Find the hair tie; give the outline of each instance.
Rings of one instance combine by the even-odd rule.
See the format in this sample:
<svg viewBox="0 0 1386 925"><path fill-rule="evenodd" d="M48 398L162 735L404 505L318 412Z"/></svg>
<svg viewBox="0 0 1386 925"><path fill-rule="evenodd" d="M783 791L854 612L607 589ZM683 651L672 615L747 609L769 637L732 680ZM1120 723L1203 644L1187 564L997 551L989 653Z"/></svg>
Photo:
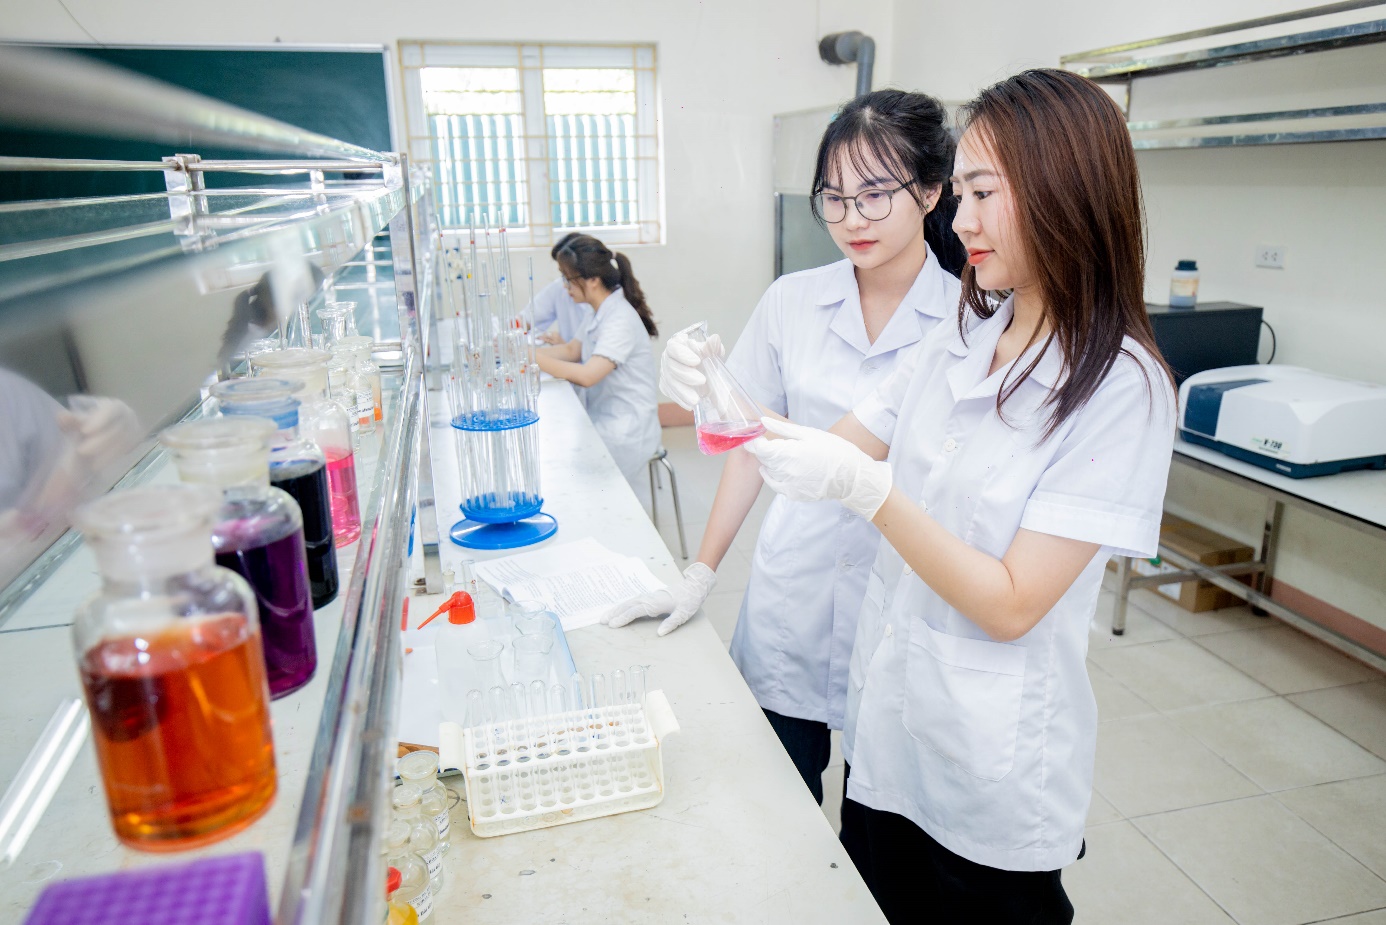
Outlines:
<svg viewBox="0 0 1386 925"><path fill-rule="evenodd" d="M611 266L614 268L619 269L619 266L617 262L614 257L610 261Z"/></svg>

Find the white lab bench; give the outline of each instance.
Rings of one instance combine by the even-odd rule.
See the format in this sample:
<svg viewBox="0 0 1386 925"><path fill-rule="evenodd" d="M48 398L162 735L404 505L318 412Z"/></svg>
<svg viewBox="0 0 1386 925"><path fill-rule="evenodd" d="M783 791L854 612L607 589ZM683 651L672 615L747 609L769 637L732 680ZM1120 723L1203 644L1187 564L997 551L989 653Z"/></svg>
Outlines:
<svg viewBox="0 0 1386 925"><path fill-rule="evenodd" d="M1374 537L1386 539L1386 470L1361 470L1297 480L1177 437L1174 445L1173 462L1256 492L1266 497L1266 513L1259 556L1250 562L1214 567L1195 562L1161 544L1160 556L1181 570L1177 573L1138 577L1131 575L1128 558L1118 557L1117 598L1113 611L1112 630L1117 635L1124 633L1127 602L1131 588L1196 578L1206 580L1303 631L1378 668L1386 670L1386 657L1270 597L1284 510L1288 505ZM1237 575L1255 575L1252 586L1236 580Z"/></svg>
<svg viewBox="0 0 1386 925"><path fill-rule="evenodd" d="M663 746L667 789L663 802L653 809L486 839L471 834L461 805L454 814L453 845L444 862L446 882L434 903L436 925L456 923L716 922L855 923L884 922L882 915L779 742L708 620L700 615L668 637L657 637L658 620L643 620L619 630L597 625L567 633L578 669L585 674L639 663L649 665L649 687L665 690L682 730ZM591 537L615 551L643 558L657 578L672 583L680 571L566 382L546 382L540 400L542 485L546 510L558 519L559 531L545 546ZM454 441L436 392L429 396L443 567L456 569L464 558L482 559L505 554L463 550L447 539L447 529L460 517ZM410 606L413 614L428 614L442 597L421 597Z"/></svg>

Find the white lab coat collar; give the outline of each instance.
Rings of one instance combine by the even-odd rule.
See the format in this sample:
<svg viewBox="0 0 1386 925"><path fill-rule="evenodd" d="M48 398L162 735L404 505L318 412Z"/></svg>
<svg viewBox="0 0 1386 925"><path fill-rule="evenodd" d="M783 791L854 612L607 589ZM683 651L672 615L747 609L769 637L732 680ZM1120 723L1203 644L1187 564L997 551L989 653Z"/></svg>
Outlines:
<svg viewBox="0 0 1386 925"><path fill-rule="evenodd" d="M816 303L820 307L836 309L829 329L867 358L895 351L920 341L924 328L931 328L933 319L947 319L955 307L945 297L944 271L930 251L923 267L895 313L874 343L868 339L861 310L860 297L852 263L847 260L841 261L824 285ZM919 314L931 320L922 324Z"/></svg>
<svg viewBox="0 0 1386 925"><path fill-rule="evenodd" d="M955 336L947 347L953 355L966 358L948 371L947 377L955 401L984 397L994 397L999 391L1003 380L1014 370L1018 373L1028 367L1041 349L1045 352L1026 381L1052 392L1064 377L1062 350L1058 343L1051 343L1046 347L1043 341L1030 347L1014 361L993 374L988 373L999 338L1012 321L1014 309L1014 295L1010 295L990 318L977 320L969 311L967 317L973 323L968 326L966 338Z"/></svg>

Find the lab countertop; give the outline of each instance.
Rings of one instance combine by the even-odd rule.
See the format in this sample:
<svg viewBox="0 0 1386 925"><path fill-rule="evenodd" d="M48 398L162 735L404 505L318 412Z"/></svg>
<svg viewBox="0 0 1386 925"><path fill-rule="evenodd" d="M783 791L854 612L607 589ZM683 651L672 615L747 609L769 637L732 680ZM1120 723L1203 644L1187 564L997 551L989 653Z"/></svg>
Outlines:
<svg viewBox="0 0 1386 925"><path fill-rule="evenodd" d="M1174 444L1175 457L1182 456L1261 484L1280 492L1341 513L1376 528L1386 530L1386 470L1360 470L1319 477L1293 479L1270 470L1242 461L1210 448L1198 445L1177 437Z"/></svg>
<svg viewBox="0 0 1386 925"><path fill-rule="evenodd" d="M778 741L709 621L700 615L666 638L655 635L659 620L643 620L619 630L597 624L566 634L578 667L584 674L637 664L649 665L649 685L665 691L682 730L664 741L665 799L653 809L486 839L471 834L462 805L454 814L452 850L444 857L445 883L435 901L435 925L461 923L708 922L805 923L884 922L883 916ZM544 546L592 537L617 552L639 557L666 583L678 580L680 569L608 453L567 382L545 382L540 397L541 475L546 510L557 518L560 530ZM437 393L429 393L443 567L457 569L463 559L503 555L459 548L447 538L447 529L460 518L454 437ZM440 598L429 597L411 604L412 613L428 613Z"/></svg>

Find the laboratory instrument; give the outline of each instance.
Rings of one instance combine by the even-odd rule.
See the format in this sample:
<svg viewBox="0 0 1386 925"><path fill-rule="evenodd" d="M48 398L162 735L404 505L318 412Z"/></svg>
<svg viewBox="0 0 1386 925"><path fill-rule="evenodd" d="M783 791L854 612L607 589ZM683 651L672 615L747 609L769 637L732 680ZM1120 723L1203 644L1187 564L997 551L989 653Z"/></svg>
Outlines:
<svg viewBox="0 0 1386 925"><path fill-rule="evenodd" d="M434 613L420 625L420 629L446 610L447 618L437 627L434 642L441 710L444 718L455 720L464 714L467 679L474 674L471 666L473 657L468 652L468 647L489 641L475 621L475 609L471 596L459 590ZM494 658L498 659L500 651L499 645L494 652Z"/></svg>
<svg viewBox="0 0 1386 925"><path fill-rule="evenodd" d="M699 368L706 378L706 393L694 409L696 439L700 451L706 455L716 455L730 450L763 435L765 430L761 421L762 411L731 373L720 357L705 350L699 350L702 358ZM699 347L705 346L707 342L706 321L686 331L688 336Z"/></svg>
<svg viewBox="0 0 1386 925"><path fill-rule="evenodd" d="M303 387L301 382L262 377L215 383L210 389L224 416L247 415L272 419L279 428L271 442L270 461L270 484L290 495L300 508L313 606L318 609L335 599L339 586L339 572L333 537L331 504L327 478L326 458L319 446L299 435L299 400L292 396Z"/></svg>
<svg viewBox="0 0 1386 925"><path fill-rule="evenodd" d="M452 803L451 794L438 778L439 761L436 752L421 750L406 754L397 761L396 768L402 781L420 786L422 792L421 803L424 814L433 818L437 831L440 848L446 854L451 848L450 827L450 810Z"/></svg>
<svg viewBox="0 0 1386 925"><path fill-rule="evenodd" d="M467 548L506 549L537 543L556 532L557 521L542 510L538 448L538 417L539 371L522 314L516 308L511 285L509 248L504 227L497 233L498 248L488 227L483 227L483 249L479 251L475 228L471 232L468 254L457 248L444 250L442 276L446 305L452 309L455 335L448 391L461 483L463 519L449 531L453 541Z"/></svg>
<svg viewBox="0 0 1386 925"><path fill-rule="evenodd" d="M363 428L367 427L364 406L368 401L370 406L369 415L372 422L382 421L382 381L380 369L371 358L375 343L371 337L360 335L354 335L339 340L333 350L349 356L354 366L354 386L362 392L356 397L361 408ZM370 432L373 426L365 431Z"/></svg>
<svg viewBox="0 0 1386 925"><path fill-rule="evenodd" d="M210 843L246 827L267 809L276 792L277 780L269 711L269 694L254 595L240 575L214 565L211 532L221 498L204 486L168 485L111 493L78 509L73 520L95 557L103 587L76 612L73 633L97 759L116 836L130 848L171 852Z"/></svg>
<svg viewBox="0 0 1386 925"><path fill-rule="evenodd" d="M269 484L269 443L277 428L273 421L260 417L236 416L205 419L178 424L161 432L160 442L169 449L183 482L209 485L222 491L222 503L211 534L217 564L241 574L254 590L259 611L261 636L271 695L276 699L299 689L313 677L317 664L313 612L301 514L293 497Z"/></svg>
<svg viewBox="0 0 1386 925"><path fill-rule="evenodd" d="M327 396L329 352L300 348L290 348L257 356L250 362L257 375L302 381L304 387L294 396L300 399L299 420L301 434L320 447L325 456L335 541L338 548L351 544L360 537L361 523L353 438L348 413L341 403Z"/></svg>
<svg viewBox="0 0 1386 925"><path fill-rule="evenodd" d="M418 784L407 782L395 786L392 796L394 818L408 824L410 832L410 848L426 865L433 894L437 896L445 880L442 865L443 850L439 840L436 822L432 816L425 815L422 807L423 789Z"/></svg>
<svg viewBox="0 0 1386 925"><path fill-rule="evenodd" d="M1293 478L1311 477L1358 469L1386 469L1386 386L1335 377L1304 368L1273 365L1255 365L1205 371L1189 377L1179 389L1179 429L1183 439Z"/></svg>
<svg viewBox="0 0 1386 925"><path fill-rule="evenodd" d="M395 819L388 826L386 836L386 864L398 870L401 876L400 884L391 896L396 901L406 903L413 908L420 922L432 922L433 904L433 893L427 865L410 849L411 828L407 822Z"/></svg>
<svg viewBox="0 0 1386 925"><path fill-rule="evenodd" d="M1146 307L1156 342L1161 354L1174 373L1176 387L1189 376L1205 370L1257 363L1263 313L1260 307L1228 302L1205 302L1192 309L1181 309L1147 303Z"/></svg>
<svg viewBox="0 0 1386 925"><path fill-rule="evenodd" d="M263 856L257 851L196 860L189 863L119 871L105 875L56 881L45 889L25 919L25 925L233 925L267 925L271 922Z"/></svg>
<svg viewBox="0 0 1386 925"><path fill-rule="evenodd" d="M477 835L487 837L561 824L655 806L662 800L665 786L660 741L679 729L662 691L647 692L640 700L625 695L612 702L603 676L593 675L590 691L583 685L581 675L574 673L571 685L549 684L546 699L535 683L523 702L499 695L483 701L479 691L470 691L467 728L445 727L441 745L443 763L451 767L455 758L464 770L470 826ZM643 691L644 666L630 666L625 677L640 676Z"/></svg>

